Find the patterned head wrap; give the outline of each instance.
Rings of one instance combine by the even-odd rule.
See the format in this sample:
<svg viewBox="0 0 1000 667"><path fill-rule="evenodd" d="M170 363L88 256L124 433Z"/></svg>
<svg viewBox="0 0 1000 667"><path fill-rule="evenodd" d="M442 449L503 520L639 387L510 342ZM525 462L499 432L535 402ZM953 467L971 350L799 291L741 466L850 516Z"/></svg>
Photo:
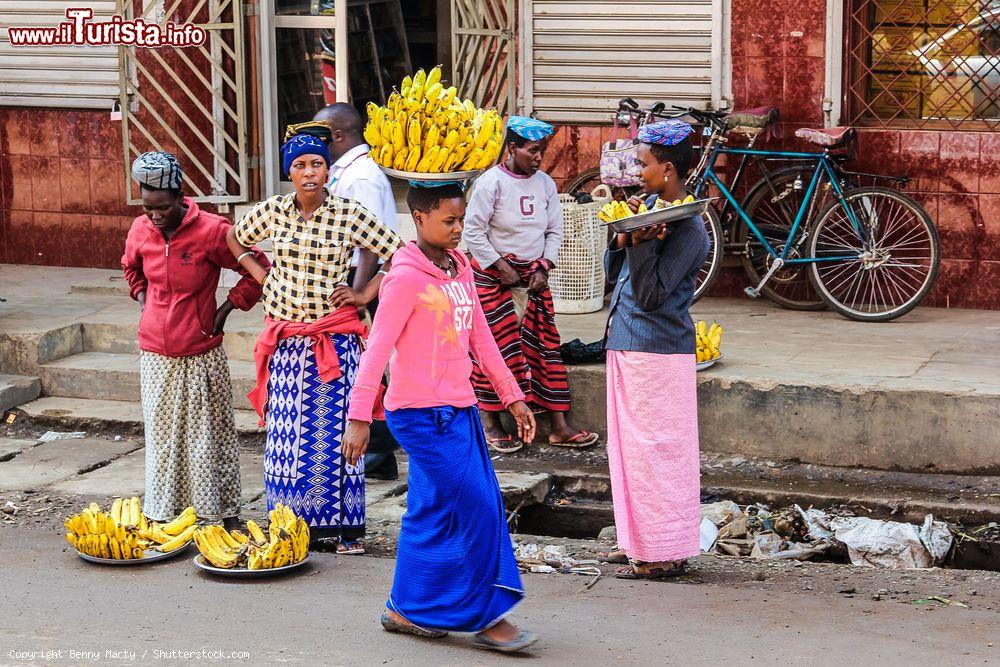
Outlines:
<svg viewBox="0 0 1000 667"><path fill-rule="evenodd" d="M427 189L454 185L459 187L464 192L466 189L466 184L462 181L433 181L409 180L408 182L411 187Z"/></svg>
<svg viewBox="0 0 1000 667"><path fill-rule="evenodd" d="M318 155L322 157L328 167L330 163L329 150L327 144L317 137L306 134L296 134L284 142L281 148L283 163L283 168L286 175L290 174L290 169L295 159L303 155L312 154Z"/></svg>
<svg viewBox="0 0 1000 667"><path fill-rule="evenodd" d="M173 155L163 152L146 152L139 156L133 163L131 172L134 179L141 184L149 188L158 190L171 189L180 189L182 185L183 175L179 162Z"/></svg>
<svg viewBox="0 0 1000 667"><path fill-rule="evenodd" d="M332 132L329 125L325 122L317 121L310 121L302 123L290 125L287 126L284 141L286 142L297 134L313 136L328 144L332 141Z"/></svg>
<svg viewBox="0 0 1000 667"><path fill-rule="evenodd" d="M507 122L507 129L521 137L530 141L538 141L547 137L554 133L554 129L552 125L536 119L520 116L511 116Z"/></svg>
<svg viewBox="0 0 1000 667"><path fill-rule="evenodd" d="M685 140L693 131L692 125L676 119L661 121L639 127L638 136L639 142L667 146L674 146Z"/></svg>

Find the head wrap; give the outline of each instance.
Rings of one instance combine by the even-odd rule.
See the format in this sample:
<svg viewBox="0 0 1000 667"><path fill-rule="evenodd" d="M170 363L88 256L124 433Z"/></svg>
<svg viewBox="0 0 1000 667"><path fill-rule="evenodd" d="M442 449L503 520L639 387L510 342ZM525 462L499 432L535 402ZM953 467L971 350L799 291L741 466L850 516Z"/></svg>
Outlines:
<svg viewBox="0 0 1000 667"><path fill-rule="evenodd" d="M134 179L141 184L153 189L181 189L183 176L179 162L173 155L163 152L146 152L139 156L133 163L131 172Z"/></svg>
<svg viewBox="0 0 1000 667"><path fill-rule="evenodd" d="M285 143L295 135L299 134L312 136L318 138L328 145L332 140L332 132L330 127L326 122L320 121L309 121L303 123L288 125L284 138Z"/></svg>
<svg viewBox="0 0 1000 667"><path fill-rule="evenodd" d="M425 189L456 185L464 192L466 188L466 185L464 181L440 181L418 180L409 180L408 182L411 187L416 188L421 188Z"/></svg>
<svg viewBox="0 0 1000 667"><path fill-rule="evenodd" d="M330 162L329 151L327 144L317 137L305 134L296 134L290 138L281 146L284 174L289 175L291 166L296 159L302 155L313 154L321 156L329 167Z"/></svg>
<svg viewBox="0 0 1000 667"><path fill-rule="evenodd" d="M547 137L554 133L554 129L552 125L536 119L520 116L511 116L507 122L507 128L514 133L521 137L530 141L538 141Z"/></svg>
<svg viewBox="0 0 1000 667"><path fill-rule="evenodd" d="M666 146L674 146L685 140L693 131L692 126L684 121L675 120L666 120L639 127L638 136L639 141L648 144L656 144Z"/></svg>

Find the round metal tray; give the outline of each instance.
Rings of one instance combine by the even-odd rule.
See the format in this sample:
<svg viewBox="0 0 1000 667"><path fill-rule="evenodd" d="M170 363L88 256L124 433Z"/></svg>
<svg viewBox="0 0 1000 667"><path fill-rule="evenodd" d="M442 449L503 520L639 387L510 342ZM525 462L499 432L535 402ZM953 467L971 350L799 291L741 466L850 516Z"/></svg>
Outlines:
<svg viewBox="0 0 1000 667"><path fill-rule="evenodd" d="M706 361L696 363L696 371L702 371L712 367L725 356L721 354L719 356L713 359Z"/></svg>
<svg viewBox="0 0 1000 667"><path fill-rule="evenodd" d="M280 575L299 568L309 562L311 555L307 553L304 559L296 563L278 568L274 568L257 570L251 570L243 568L237 569L233 569L219 568L212 565L205 560L200 553L192 559L195 566L204 571L218 576L234 578L262 578Z"/></svg>
<svg viewBox="0 0 1000 667"><path fill-rule="evenodd" d="M684 204L653 210L609 223L610 227L617 233L625 233L656 225L669 223L696 215L700 215L704 213L714 198L707 198Z"/></svg>
<svg viewBox="0 0 1000 667"><path fill-rule="evenodd" d="M144 550L143 557L138 559L107 559L93 556L77 551L77 555L85 561L97 564L116 566L127 566L151 564L165 561L173 559L186 552L192 546L193 541L179 548L167 553L163 553L149 549Z"/></svg>
<svg viewBox="0 0 1000 667"><path fill-rule="evenodd" d="M387 175L402 180L433 181L447 182L452 181L464 181L473 179L477 177L487 169L482 169L443 173L428 173L401 171L379 165L380 167Z"/></svg>

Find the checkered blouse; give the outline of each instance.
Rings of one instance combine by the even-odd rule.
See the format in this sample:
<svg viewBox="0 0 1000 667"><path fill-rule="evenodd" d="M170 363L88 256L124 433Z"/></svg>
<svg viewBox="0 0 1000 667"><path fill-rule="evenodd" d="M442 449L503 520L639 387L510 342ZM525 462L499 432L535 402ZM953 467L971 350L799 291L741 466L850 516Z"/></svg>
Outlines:
<svg viewBox="0 0 1000 667"><path fill-rule="evenodd" d="M354 248L362 247L372 251L384 260L388 260L402 245L400 238L360 204L328 193L326 199L309 221L303 221L295 206L293 193L272 197L257 204L235 224L235 234L238 241L248 247L270 238L273 243L273 265L265 282L262 302L266 314L275 319L287 321L313 321L333 312L326 300L337 286L346 284Z"/></svg>

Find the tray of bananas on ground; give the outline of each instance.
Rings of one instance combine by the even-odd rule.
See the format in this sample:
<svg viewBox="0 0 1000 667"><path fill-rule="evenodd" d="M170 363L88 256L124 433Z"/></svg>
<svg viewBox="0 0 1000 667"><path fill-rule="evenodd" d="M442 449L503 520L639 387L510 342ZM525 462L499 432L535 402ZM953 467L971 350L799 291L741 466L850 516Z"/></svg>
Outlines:
<svg viewBox="0 0 1000 667"><path fill-rule="evenodd" d="M640 204L638 211L634 213L624 201L613 201L604 205L598 213L598 218L609 225L616 233L626 233L652 226L669 223L696 215L700 215L705 212L712 198L697 200L689 194L685 199L668 202L664 200L658 200L652 209L648 208L645 203Z"/></svg>
<svg viewBox="0 0 1000 667"><path fill-rule="evenodd" d="M247 521L245 532L237 530L229 531L219 525L210 525L197 529L193 536L200 552L193 560L198 568L216 575L241 578L267 577L293 570L302 566L309 560L309 528L306 522L286 506L279 504L268 513L269 522L267 532L254 520Z"/></svg>
<svg viewBox="0 0 1000 667"><path fill-rule="evenodd" d="M127 565L146 564L171 559L181 554L191 543L196 527L196 516L193 507L188 507L175 519L166 523L149 522L141 511L141 500L137 497L125 498L116 498L107 513L96 503L92 503L80 513L65 519L66 539L76 549L79 556L86 561L106 565Z"/></svg>
<svg viewBox="0 0 1000 667"><path fill-rule="evenodd" d="M697 370L700 371L709 368L722 359L721 346L723 329L716 321L709 328L703 320L695 323L696 345L696 354Z"/></svg>
<svg viewBox="0 0 1000 667"><path fill-rule="evenodd" d="M455 86L445 87L441 80L441 68L436 66L427 74L422 69L404 79L399 90L392 93L384 107L370 102L367 107L368 120L364 132L365 139L371 147L370 155L388 175L401 179L432 181L455 181L472 179L497 162L502 149L504 125L502 118L496 110L479 108L470 100L461 100Z"/></svg>

